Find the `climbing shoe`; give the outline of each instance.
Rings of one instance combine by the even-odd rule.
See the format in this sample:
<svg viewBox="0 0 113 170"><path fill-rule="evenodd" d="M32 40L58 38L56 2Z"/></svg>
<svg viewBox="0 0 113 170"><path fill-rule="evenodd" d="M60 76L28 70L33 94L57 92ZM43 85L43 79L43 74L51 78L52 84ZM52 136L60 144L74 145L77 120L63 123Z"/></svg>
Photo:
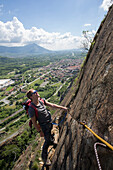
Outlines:
<svg viewBox="0 0 113 170"><path fill-rule="evenodd" d="M50 166L51 164L51 162L49 158L47 158L47 160L43 163L47 166Z"/></svg>
<svg viewBox="0 0 113 170"><path fill-rule="evenodd" d="M53 146L54 150L57 146L57 143L54 143Z"/></svg>

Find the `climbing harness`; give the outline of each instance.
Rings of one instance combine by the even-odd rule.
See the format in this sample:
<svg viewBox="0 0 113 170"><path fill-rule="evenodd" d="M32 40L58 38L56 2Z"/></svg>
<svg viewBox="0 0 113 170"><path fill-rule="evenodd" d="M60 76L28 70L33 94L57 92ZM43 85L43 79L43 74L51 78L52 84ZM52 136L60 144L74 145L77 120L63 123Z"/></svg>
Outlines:
<svg viewBox="0 0 113 170"><path fill-rule="evenodd" d="M102 143L96 142L94 145L94 149L96 157L97 162L99 169L100 170L102 170L99 159L96 146L99 145L106 147L106 145Z"/></svg>
<svg viewBox="0 0 113 170"><path fill-rule="evenodd" d="M92 130L84 123L83 122L79 122L79 123L89 130L95 137L96 135L96 139L97 138L107 146L112 150L113 150L113 146L111 145L99 136Z"/></svg>
<svg viewBox="0 0 113 170"><path fill-rule="evenodd" d="M57 125L58 126L65 120L67 113L68 112L66 112L63 118L58 124L53 122L52 123L53 125Z"/></svg>

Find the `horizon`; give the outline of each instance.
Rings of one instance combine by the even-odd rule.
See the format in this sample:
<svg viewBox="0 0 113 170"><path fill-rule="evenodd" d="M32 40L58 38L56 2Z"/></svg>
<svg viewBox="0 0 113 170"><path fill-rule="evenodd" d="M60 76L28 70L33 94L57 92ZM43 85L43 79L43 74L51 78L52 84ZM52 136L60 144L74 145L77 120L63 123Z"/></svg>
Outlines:
<svg viewBox="0 0 113 170"><path fill-rule="evenodd" d="M1 0L0 7L0 46L6 46L8 47L29 45L34 43L40 46L49 50L55 51L77 49L82 47L82 43L84 39L82 32L88 30L88 36L92 36L92 39L98 29L101 22L107 13L109 7L113 2L112 0L99 0L98 2L87 0L84 3L83 0L64 0L60 1L60 0L55 1L47 0L46 2L33 0L31 3L26 0L14 1L10 0L8 1Z"/></svg>
<svg viewBox="0 0 113 170"><path fill-rule="evenodd" d="M43 53L44 52L40 53L39 51L39 54L42 54L43 55L47 53L51 53L54 52L52 53L57 52L70 52L68 51L72 52L76 52L74 51L79 52L83 51L82 52L84 51L86 53L84 49L80 48L71 49L57 50L49 50L43 47L36 44L37 43L32 43L30 44L25 45L13 46L8 46L0 45L0 47L9 48L17 48L26 47L32 45L36 46L40 48L40 47L45 50L47 50L47 51ZM13 52L9 52L5 51L6 52L0 52L1 56L2 54L4 58L6 54L6 53L10 53L13 54ZM38 52L36 53L38 54ZM28 53L29 53L29 52L28 51ZM4 53L5 53L5 54L4 55ZM22 54L22 53L21 52L21 54Z"/></svg>

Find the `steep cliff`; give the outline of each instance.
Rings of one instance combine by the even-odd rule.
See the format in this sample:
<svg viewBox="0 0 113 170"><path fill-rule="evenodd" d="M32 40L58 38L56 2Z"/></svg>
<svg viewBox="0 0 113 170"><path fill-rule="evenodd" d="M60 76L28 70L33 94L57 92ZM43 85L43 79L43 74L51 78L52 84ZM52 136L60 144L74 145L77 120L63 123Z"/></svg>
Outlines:
<svg viewBox="0 0 113 170"><path fill-rule="evenodd" d="M65 98L62 103L70 108L67 118L63 125L61 127L60 133L59 142L52 160L52 164L50 168L52 170L56 169L61 170L74 170L72 169L80 170L78 169L85 170L94 170L98 169L98 165L96 159L94 150L94 146L95 142L99 142L99 140L91 133L86 129L82 128L84 127L77 122L80 121L85 121L88 126L97 134L113 146L113 6L111 6L107 15L104 20L101 24L96 34L92 45L89 51L83 67L81 70L78 81L73 86L70 90ZM101 147L103 146L98 146L97 149L99 156L101 166L103 170L109 170L113 169L113 151L107 148Z"/></svg>

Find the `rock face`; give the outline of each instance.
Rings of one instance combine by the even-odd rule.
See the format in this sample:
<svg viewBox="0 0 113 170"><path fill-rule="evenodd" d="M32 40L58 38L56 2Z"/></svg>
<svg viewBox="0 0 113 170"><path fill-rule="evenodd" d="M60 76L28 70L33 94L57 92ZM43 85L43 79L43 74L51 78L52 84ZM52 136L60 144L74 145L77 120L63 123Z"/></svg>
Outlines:
<svg viewBox="0 0 113 170"><path fill-rule="evenodd" d="M77 122L80 121L85 121L88 127L89 127L97 134L113 146L113 4L104 20L101 24L96 34L93 42L94 42L89 51L83 67L80 73L79 78L77 82L70 90L62 103L63 104L71 108L70 109L69 113L65 122L62 126L60 132L59 142L50 168L52 170L56 169L61 170L74 170L72 169L80 170L78 169L85 170L97 170L98 166L94 150L94 146L95 142L100 142L94 135ZM113 169L113 151L101 146L97 146L97 149L102 170L109 170Z"/></svg>

